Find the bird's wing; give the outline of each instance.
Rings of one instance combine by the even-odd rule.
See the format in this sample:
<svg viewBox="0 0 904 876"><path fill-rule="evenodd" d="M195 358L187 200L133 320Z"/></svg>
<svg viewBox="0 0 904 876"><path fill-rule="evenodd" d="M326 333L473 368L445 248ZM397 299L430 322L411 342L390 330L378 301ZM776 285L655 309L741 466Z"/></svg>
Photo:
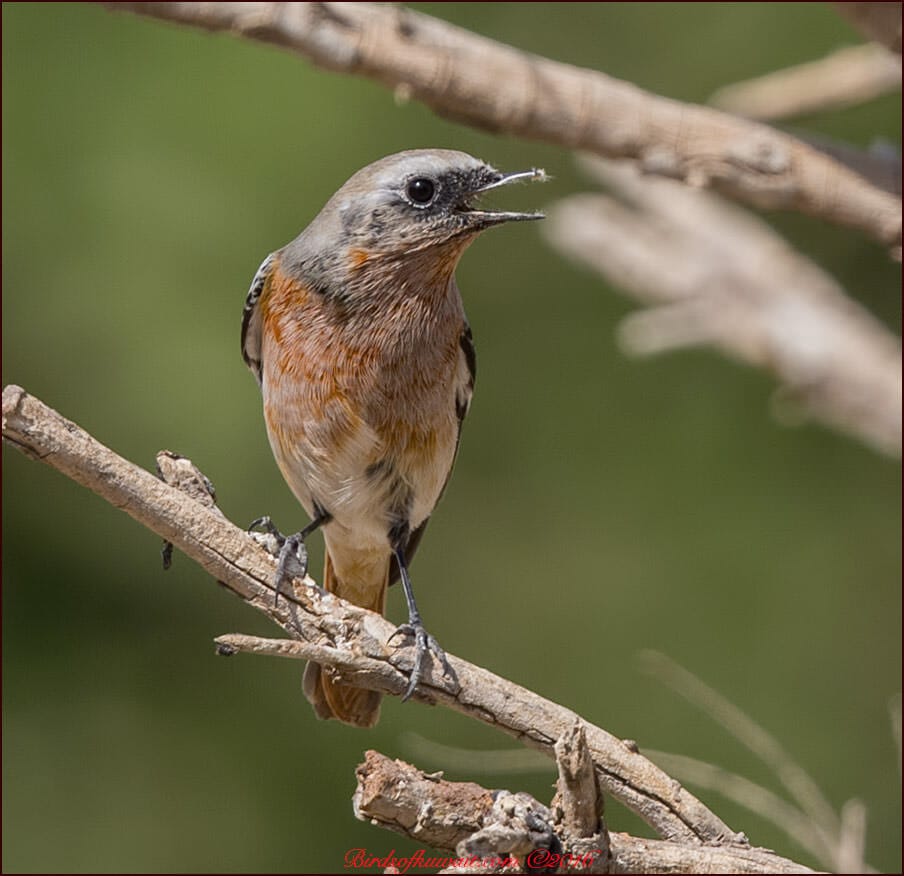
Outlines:
<svg viewBox="0 0 904 876"><path fill-rule="evenodd" d="M275 262L275 254L271 253L264 260L256 272L246 297L243 312L241 338L242 354L245 362L256 378L260 386L262 380L261 356L262 346L262 329L259 305L260 299L270 275L271 270Z"/></svg>

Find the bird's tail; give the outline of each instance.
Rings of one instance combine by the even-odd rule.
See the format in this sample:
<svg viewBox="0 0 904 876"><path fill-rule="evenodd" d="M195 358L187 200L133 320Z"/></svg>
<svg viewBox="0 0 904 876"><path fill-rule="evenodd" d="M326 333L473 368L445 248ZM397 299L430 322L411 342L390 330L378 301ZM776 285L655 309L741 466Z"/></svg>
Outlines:
<svg viewBox="0 0 904 876"><path fill-rule="evenodd" d="M373 727L379 719L382 694L372 691L344 686L334 681L329 669L324 669L317 663L308 663L305 669L303 681L303 691L320 719L335 718L344 723L359 727ZM382 568L374 567L369 581L344 582L337 577L329 550L326 555L323 585L326 590L369 610L384 613L386 592L389 583L390 561L388 556Z"/></svg>

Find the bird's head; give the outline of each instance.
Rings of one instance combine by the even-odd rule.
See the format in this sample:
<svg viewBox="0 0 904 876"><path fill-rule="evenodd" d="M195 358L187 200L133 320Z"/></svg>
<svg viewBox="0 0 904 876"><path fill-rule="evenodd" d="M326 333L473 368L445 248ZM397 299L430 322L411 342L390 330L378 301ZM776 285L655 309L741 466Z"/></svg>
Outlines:
<svg viewBox="0 0 904 876"><path fill-rule="evenodd" d="M415 259L433 252L442 263L453 267L466 247L482 231L507 222L543 219L543 213L500 211L484 208L480 202L486 193L518 181L545 181L545 171L534 169L506 174L463 152L440 149L407 150L381 159L356 172L332 197L305 231L286 249L293 263L315 269L326 262L335 270L335 258L343 257L350 271L388 262Z"/></svg>

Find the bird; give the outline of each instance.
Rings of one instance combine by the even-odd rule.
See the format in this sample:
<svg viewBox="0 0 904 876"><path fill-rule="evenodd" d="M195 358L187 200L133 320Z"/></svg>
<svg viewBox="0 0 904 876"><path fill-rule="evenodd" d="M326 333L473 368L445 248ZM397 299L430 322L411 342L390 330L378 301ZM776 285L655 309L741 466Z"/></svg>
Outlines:
<svg viewBox="0 0 904 876"><path fill-rule="evenodd" d="M476 361L473 339L454 274L462 253L483 231L503 224L544 218L540 212L512 212L483 209L479 201L486 192L520 181L546 179L540 168L505 174L465 152L433 148L409 150L383 157L351 175L296 238L264 259L253 279L244 305L241 335L243 359L260 384L267 435L279 470L311 521L295 535L283 537L267 517L254 521L277 535L280 544L275 586L277 599L284 583L307 572L306 538L320 528L325 542L324 589L359 606L384 614L387 588L401 579L409 617L394 633L414 639L415 657L404 699L410 698L421 679L431 654L447 668L444 652L424 626L414 598L409 568L429 519L449 480L474 388ZM312 662L305 669L303 689L317 716L369 728L378 721L382 694L339 684L331 670Z"/></svg>

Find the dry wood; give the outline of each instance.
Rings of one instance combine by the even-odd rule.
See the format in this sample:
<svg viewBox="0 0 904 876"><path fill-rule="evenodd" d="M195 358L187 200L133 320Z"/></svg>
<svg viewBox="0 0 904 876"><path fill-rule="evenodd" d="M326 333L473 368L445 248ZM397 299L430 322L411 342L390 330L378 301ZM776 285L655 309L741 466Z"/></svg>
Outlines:
<svg viewBox="0 0 904 876"><path fill-rule="evenodd" d="M814 147L842 163L878 187L900 198L902 193L901 164L901 152L899 146L883 139L879 138L865 150L818 134L808 133L802 137Z"/></svg>
<svg viewBox="0 0 904 876"><path fill-rule="evenodd" d="M561 812L557 819L566 835L576 838L590 838L599 833L603 802L596 780L592 760L581 723L577 723L556 742L555 749L558 772L557 792L552 808Z"/></svg>
<svg viewBox="0 0 904 876"><path fill-rule="evenodd" d="M276 642L241 636L222 637L217 641L225 652L245 650L314 660L334 667L347 684L399 695L404 691L411 666L411 647L390 647L387 643L395 628L388 620L323 592L310 578L295 582L295 595L274 606L272 583L276 563L269 552L216 511L192 499L114 453L76 425L15 385L3 390L3 439L32 457L45 462L102 497L178 547L239 596L264 613L293 638ZM634 749L602 729L583 722L575 713L480 667L449 655L455 678L447 678L433 666L413 697L418 701L443 705L491 725L553 758L555 743L578 723L583 726L600 788L631 808L665 839L719 843L738 840L738 836L688 791Z"/></svg>
<svg viewBox="0 0 904 876"><path fill-rule="evenodd" d="M587 723L570 711L481 668L449 655L455 678L427 676L414 695L416 700L444 705L497 727L532 747L557 757L561 787L552 812L525 794L489 793L475 784L449 783L373 753L359 770L359 789L355 797L356 814L436 846L479 856L546 848L555 854L558 829L566 838L565 853L588 854L598 849L597 864L610 872L765 873L813 872L762 849L751 849L743 834L734 834L719 818L630 745ZM271 583L276 564L271 554L246 533L227 521L213 503L209 482L188 460L165 451L160 457L167 475L198 496L193 498L122 458L18 386L7 386L3 392L2 439L32 458L43 461L93 491L180 548L236 594L266 614L293 638L275 641L237 634L217 638L221 653L248 652L314 660L335 667L348 683L399 695L405 690L411 656L386 644L394 629L390 621L324 593L309 579L295 582L295 594L274 607ZM599 788L613 795L648 822L669 843L612 834L610 860L606 828L594 818L601 810Z"/></svg>
<svg viewBox="0 0 904 876"><path fill-rule="evenodd" d="M635 159L646 172L672 177L697 187L712 186L744 202L766 208L795 210L866 232L886 244L899 245L901 238L901 201L799 139L766 126L700 106L661 97L604 74L533 55L403 7L363 2L118 2L106 6L216 31L228 31L278 45L303 55L327 69L367 76L394 88L399 95L418 99L439 113L482 128L595 152L604 157Z"/></svg>
<svg viewBox="0 0 904 876"><path fill-rule="evenodd" d="M756 120L777 120L862 103L901 89L901 59L875 43L841 48L820 59L796 65L755 78L721 87L711 98L711 105Z"/></svg>
<svg viewBox="0 0 904 876"><path fill-rule="evenodd" d="M435 847L465 855L470 853L467 844L470 837L494 825L504 825L506 844L514 855L523 854L523 850L542 849L544 826L550 826L551 815L547 807L525 794L486 790L473 783L450 782L435 774L426 774L399 760L393 760L375 751L369 751L357 771L358 784L354 798L355 812L359 817ZM745 844L726 844L717 846L650 840L613 832L609 834L609 859L605 853L591 855L593 862L583 873L809 873L815 872L764 849L752 848Z"/></svg>

